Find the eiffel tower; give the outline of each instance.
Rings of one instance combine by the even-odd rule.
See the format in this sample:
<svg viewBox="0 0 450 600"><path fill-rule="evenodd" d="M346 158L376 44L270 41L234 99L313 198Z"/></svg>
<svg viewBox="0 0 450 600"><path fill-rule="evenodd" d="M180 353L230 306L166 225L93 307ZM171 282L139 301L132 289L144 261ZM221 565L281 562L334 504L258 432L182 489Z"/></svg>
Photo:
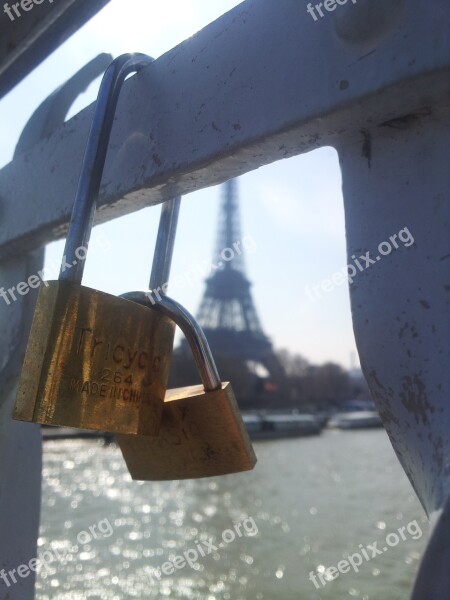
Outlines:
<svg viewBox="0 0 450 600"><path fill-rule="evenodd" d="M219 229L213 260L213 274L206 279L206 287L197 316L207 338L223 381L232 381L235 394L241 409L277 408L283 400L285 375L284 370L274 352L270 340L263 332L251 294L251 282L247 279L244 258L248 237L241 238L237 193L237 180L230 180L223 185L224 193L219 216ZM181 344L174 350L169 383L171 387L179 387L198 382L198 373L186 340L182 339Z"/></svg>
<svg viewBox="0 0 450 600"><path fill-rule="evenodd" d="M234 359L264 366L270 374L279 373L280 366L274 354L270 340L264 333L251 294L251 284L246 275L244 256L245 252L245 237L242 241L238 205L237 180L233 179L226 182L223 187L224 193L219 216L219 229L213 261L214 266L221 265L206 281L206 287L197 317L205 333L214 355L220 364L221 358ZM233 255L232 260L224 260Z"/></svg>

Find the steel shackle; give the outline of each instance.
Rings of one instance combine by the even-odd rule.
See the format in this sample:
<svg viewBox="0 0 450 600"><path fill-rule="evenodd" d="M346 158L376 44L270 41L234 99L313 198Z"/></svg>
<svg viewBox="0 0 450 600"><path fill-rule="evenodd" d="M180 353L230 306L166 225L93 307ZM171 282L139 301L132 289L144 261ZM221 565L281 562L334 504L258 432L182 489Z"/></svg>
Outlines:
<svg viewBox="0 0 450 600"><path fill-rule="evenodd" d="M120 92L127 76L148 66L154 60L150 57L140 53L129 53L116 58L105 71L100 87L84 156L75 200L65 246L59 280L81 284L84 268L84 260L78 260L77 252L79 248L86 248L89 241L96 209L96 201L99 191L107 154L108 146ZM72 268L66 269L65 259Z"/></svg>
<svg viewBox="0 0 450 600"><path fill-rule="evenodd" d="M191 349L205 392L216 391L222 387L220 378L212 353L205 335L201 327L193 315L180 304L174 300L167 296L163 296L155 303L150 301L146 293L137 291L123 294L120 297L145 306L154 310L168 317L178 325L183 332Z"/></svg>

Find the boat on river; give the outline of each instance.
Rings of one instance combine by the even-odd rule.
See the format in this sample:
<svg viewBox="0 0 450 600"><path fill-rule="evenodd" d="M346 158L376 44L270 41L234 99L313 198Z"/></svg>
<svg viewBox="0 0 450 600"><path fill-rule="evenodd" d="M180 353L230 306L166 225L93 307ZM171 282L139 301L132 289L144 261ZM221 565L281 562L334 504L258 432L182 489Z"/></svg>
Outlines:
<svg viewBox="0 0 450 600"><path fill-rule="evenodd" d="M323 426L321 419L313 415L307 414L243 414L243 420L251 439L256 440L273 439L293 437L300 437L320 434Z"/></svg>
<svg viewBox="0 0 450 600"><path fill-rule="evenodd" d="M330 428L347 429L357 429L378 428L383 427L381 419L377 411L366 410L364 411L357 411L338 413L331 418L328 425Z"/></svg>

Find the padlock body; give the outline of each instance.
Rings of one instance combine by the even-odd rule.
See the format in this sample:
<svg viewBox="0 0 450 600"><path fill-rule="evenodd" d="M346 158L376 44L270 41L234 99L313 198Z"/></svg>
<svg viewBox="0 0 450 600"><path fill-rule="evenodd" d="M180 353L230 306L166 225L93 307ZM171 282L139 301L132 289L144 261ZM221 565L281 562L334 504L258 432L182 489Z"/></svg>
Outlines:
<svg viewBox="0 0 450 600"><path fill-rule="evenodd" d="M250 470L256 465L256 457L245 427L230 383L222 383L222 389L211 392L205 392L202 386L195 386L168 390L165 400L160 432L157 437L119 435L117 439L128 468L133 479L150 481L190 479L222 475Z"/></svg>
<svg viewBox="0 0 450 600"><path fill-rule="evenodd" d="M170 365L175 325L168 319L135 303L74 283L62 281L52 281L40 290L17 393L13 415L15 419L50 425L55 425L120 433L154 435L159 432Z"/></svg>

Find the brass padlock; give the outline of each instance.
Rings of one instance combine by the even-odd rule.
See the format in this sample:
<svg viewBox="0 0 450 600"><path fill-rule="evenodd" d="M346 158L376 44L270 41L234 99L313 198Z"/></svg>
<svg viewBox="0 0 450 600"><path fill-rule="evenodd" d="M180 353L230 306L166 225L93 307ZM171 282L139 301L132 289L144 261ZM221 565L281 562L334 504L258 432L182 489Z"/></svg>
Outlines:
<svg viewBox="0 0 450 600"><path fill-rule="evenodd" d="M127 75L148 65L152 59L144 55L136 54L118 57L104 74L90 132L68 234L59 280L49 282L40 291L18 389L13 415L15 419L50 425L56 425L121 433L156 435L160 427L175 326L171 320L134 303L81 285L85 255L92 227L98 193L116 106L121 86Z"/></svg>
<svg viewBox="0 0 450 600"><path fill-rule="evenodd" d="M143 292L131 292L123 297L148 306L173 319L183 331L193 352L204 385L167 390L160 432L157 437L118 435L117 439L130 473L133 479L154 481L188 479L222 475L250 470L256 465L256 457L238 407L230 383L221 383L209 346L202 330L196 320L179 304L166 296L151 306L148 298Z"/></svg>

